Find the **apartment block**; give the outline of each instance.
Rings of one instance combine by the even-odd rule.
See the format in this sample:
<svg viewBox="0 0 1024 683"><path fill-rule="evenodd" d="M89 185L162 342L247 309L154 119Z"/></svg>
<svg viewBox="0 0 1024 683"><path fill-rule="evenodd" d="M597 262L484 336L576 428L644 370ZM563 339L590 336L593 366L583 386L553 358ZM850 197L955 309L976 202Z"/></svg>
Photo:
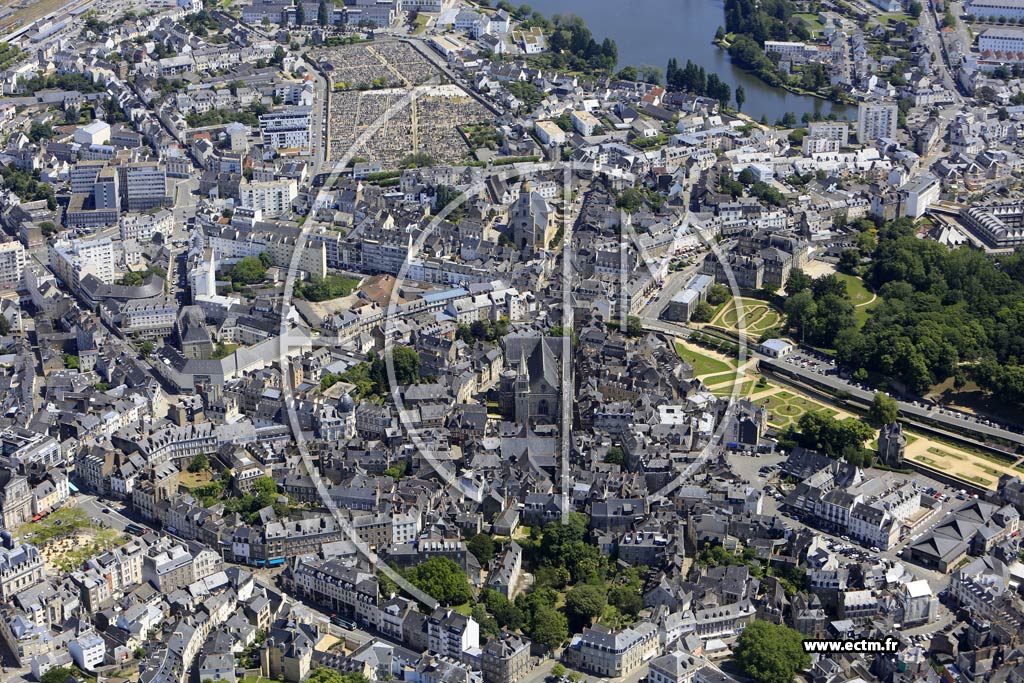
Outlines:
<svg viewBox="0 0 1024 683"><path fill-rule="evenodd" d="M109 237L89 240L83 239L59 239L49 245L49 264L55 275L73 290L77 291L82 280L88 275L92 275L105 284L113 284L116 275L113 243Z"/></svg>
<svg viewBox="0 0 1024 683"><path fill-rule="evenodd" d="M898 109L896 104L892 103L870 102L861 102L858 107L857 131L858 141L863 144L872 143L880 138L894 137L896 130Z"/></svg>
<svg viewBox="0 0 1024 683"><path fill-rule="evenodd" d="M310 124L311 106L296 106L279 109L260 116L260 130L264 138L264 142L272 149L294 148L305 149L310 148Z"/></svg>
<svg viewBox="0 0 1024 683"><path fill-rule="evenodd" d="M297 197L297 187L295 179L280 179L269 181L246 181L239 184L239 194L242 207L261 211L265 217L277 217L291 210L292 201Z"/></svg>
<svg viewBox="0 0 1024 683"><path fill-rule="evenodd" d="M26 262L24 246L19 242L12 241L0 244L0 288L7 290L20 289Z"/></svg>

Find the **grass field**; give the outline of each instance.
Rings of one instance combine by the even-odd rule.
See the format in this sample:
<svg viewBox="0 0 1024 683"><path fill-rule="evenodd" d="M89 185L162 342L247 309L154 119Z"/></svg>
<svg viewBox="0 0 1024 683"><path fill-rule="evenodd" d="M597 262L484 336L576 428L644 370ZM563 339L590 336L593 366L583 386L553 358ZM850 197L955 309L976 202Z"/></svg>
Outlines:
<svg viewBox="0 0 1024 683"><path fill-rule="evenodd" d="M195 473L189 472L185 469L179 474L179 484L191 490L208 483L212 480L212 473L208 470Z"/></svg>
<svg viewBox="0 0 1024 683"><path fill-rule="evenodd" d="M854 306L854 315L858 325L863 326L874 308L881 303L881 299L874 297L873 293L869 290L861 278L844 273L837 272L836 276L846 283L847 292Z"/></svg>
<svg viewBox="0 0 1024 683"><path fill-rule="evenodd" d="M734 370L720 374L707 376L701 378L704 384L709 387L718 384L726 382L732 382L736 380L738 373Z"/></svg>
<svg viewBox="0 0 1024 683"><path fill-rule="evenodd" d="M423 13L418 13L415 18L415 27L412 34L422 34L427 28L428 23L431 19L431 16Z"/></svg>
<svg viewBox="0 0 1024 683"><path fill-rule="evenodd" d="M830 416L838 416L838 411L799 395L783 390L756 401L767 408L770 414L769 423L778 427L784 427L797 422L801 416L808 412L818 412Z"/></svg>
<svg viewBox="0 0 1024 683"><path fill-rule="evenodd" d="M823 29L823 26L818 19L816 14L810 13L802 13L798 14L794 14L793 16L803 20L807 25L812 34L820 33Z"/></svg>
<svg viewBox="0 0 1024 683"><path fill-rule="evenodd" d="M676 346L677 352L681 358L693 367L695 376L700 377L725 373L735 368L735 362L729 363L724 360L707 355L703 352L695 350L677 341Z"/></svg>
<svg viewBox="0 0 1024 683"><path fill-rule="evenodd" d="M741 298L743 313L742 317L745 324L744 330L751 336L757 336L780 323L780 314L766 302L757 299ZM712 320L712 324L729 329L740 330L740 314L735 300L730 299L722 308Z"/></svg>
<svg viewBox="0 0 1024 683"><path fill-rule="evenodd" d="M917 20L913 19L910 15L902 12L895 12L893 13L886 13L875 18L883 25L890 26L901 21L906 21L910 27L917 26Z"/></svg>
<svg viewBox="0 0 1024 683"><path fill-rule="evenodd" d="M756 381L752 379L747 379L734 383L732 382L711 388L710 391L717 396L729 396L733 394L734 387L738 387L737 391L738 397L744 397L749 395L753 390Z"/></svg>

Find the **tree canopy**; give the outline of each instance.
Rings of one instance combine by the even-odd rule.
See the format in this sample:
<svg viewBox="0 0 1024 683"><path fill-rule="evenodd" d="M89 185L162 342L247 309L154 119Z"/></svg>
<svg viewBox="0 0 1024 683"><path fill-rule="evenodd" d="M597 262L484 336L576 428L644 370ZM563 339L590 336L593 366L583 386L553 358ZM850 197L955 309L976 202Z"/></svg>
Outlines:
<svg viewBox="0 0 1024 683"><path fill-rule="evenodd" d="M854 306L847 294L846 283L833 273L809 281L809 287L794 291L795 287L788 283L786 289L790 294L784 305L787 326L794 331L801 341L814 345L831 346L842 331L856 328ZM808 282L802 271L797 277L802 284Z"/></svg>
<svg viewBox="0 0 1024 683"><path fill-rule="evenodd" d="M430 595L444 605L458 605L469 601L473 595L466 576L460 567L451 558L435 556L428 560L405 571L404 576L414 585Z"/></svg>
<svg viewBox="0 0 1024 683"><path fill-rule="evenodd" d="M581 584L573 588L566 593L565 600L566 609L571 617L585 624L591 623L594 618L600 616L608 602L607 593L603 586L588 584Z"/></svg>
<svg viewBox="0 0 1024 683"><path fill-rule="evenodd" d="M316 667L310 673L305 683L370 683L370 680L363 674L356 672L350 672L342 673L334 669L323 667Z"/></svg>
<svg viewBox="0 0 1024 683"><path fill-rule="evenodd" d="M344 381L355 385L357 394L361 397L382 396L386 395L390 388L385 357L371 352L366 362L360 363L339 374L327 374L321 380L321 389L326 390L339 381ZM415 384L420 378L419 374L420 362L419 355L413 348L397 344L390 349L396 381L400 385Z"/></svg>
<svg viewBox="0 0 1024 683"><path fill-rule="evenodd" d="M267 266L259 257L251 256L242 259L233 266L231 270L231 278L232 282L240 284L254 284L262 281L267 270Z"/></svg>
<svg viewBox="0 0 1024 683"><path fill-rule="evenodd" d="M482 533L478 533L471 538L467 543L467 548L477 559L482 565L486 564L494 557L495 551L495 544L493 539L488 534Z"/></svg>
<svg viewBox="0 0 1024 683"><path fill-rule="evenodd" d="M869 411L869 419L876 425L881 426L891 424L895 422L898 416L898 403L895 399L881 392L876 392L873 399L872 405Z"/></svg>
<svg viewBox="0 0 1024 683"><path fill-rule="evenodd" d="M878 242L865 278L881 299L862 329L846 329L836 336L834 347L839 361L849 367L895 378L919 393L927 391L932 385L965 372L982 388L1000 395L1005 401L1024 403L1024 255L1020 252L993 258L976 249L949 250L936 242L917 239L910 220L899 218L878 231Z"/></svg>
<svg viewBox="0 0 1024 683"><path fill-rule="evenodd" d="M842 457L853 465L869 467L872 463L871 451L864 448L864 443L874 435L874 431L869 425L854 418L839 420L823 412L808 412L801 416L795 428L791 426L780 438L781 443L797 444L806 448L816 450L836 458Z"/></svg>
<svg viewBox="0 0 1024 683"><path fill-rule="evenodd" d="M793 629L765 621L756 620L748 625L739 636L734 652L736 662L745 673L758 683L792 683L798 672L808 667L811 662L810 655L804 651L802 644L803 636Z"/></svg>

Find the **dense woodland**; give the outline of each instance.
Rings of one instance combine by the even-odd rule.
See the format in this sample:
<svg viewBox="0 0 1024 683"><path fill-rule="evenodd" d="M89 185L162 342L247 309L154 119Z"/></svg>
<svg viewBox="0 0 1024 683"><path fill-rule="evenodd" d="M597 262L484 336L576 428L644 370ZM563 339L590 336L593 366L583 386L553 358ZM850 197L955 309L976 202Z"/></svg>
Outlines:
<svg viewBox="0 0 1024 683"><path fill-rule="evenodd" d="M899 381L912 391L924 394L935 384L953 378L955 388L962 388L969 380L1011 402L1024 403L1024 252L993 258L971 247L951 250L935 242L916 238L911 220L899 219L878 229L877 246L862 250L872 258L863 269L864 280L876 291L880 301L862 327L858 326L845 283L833 275L815 279L795 270L785 288L789 296L784 304L787 326L799 341L836 350L838 362L852 369L856 378L866 378L869 373Z"/></svg>
<svg viewBox="0 0 1024 683"><path fill-rule="evenodd" d="M964 248L950 251L936 242L915 238L911 223L906 219L887 224L879 233L879 242L865 276L883 300L861 331L847 327L836 336L836 348L840 361L856 369L861 368L899 379L913 390L922 392L935 383L954 377L959 387L972 378L980 386L1016 403L1024 399L1024 252L994 259L975 249Z"/></svg>

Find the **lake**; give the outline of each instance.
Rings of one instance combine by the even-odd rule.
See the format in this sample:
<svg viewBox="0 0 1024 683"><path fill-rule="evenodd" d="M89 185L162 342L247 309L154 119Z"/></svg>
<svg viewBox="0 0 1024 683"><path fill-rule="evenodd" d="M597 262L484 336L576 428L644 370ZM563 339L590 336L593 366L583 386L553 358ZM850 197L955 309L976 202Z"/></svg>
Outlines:
<svg viewBox="0 0 1024 683"><path fill-rule="evenodd" d="M652 65L664 70L669 59L676 56L682 68L688 59L704 67L708 73L716 73L733 88L742 84L746 97L742 111L757 120L764 114L772 124L788 112L793 112L799 120L804 113L836 114L838 118L855 118L856 111L848 107L817 98L793 94L781 88L773 88L731 63L728 53L712 43L717 27L724 24L723 2L719 0L636 0L630 3L619 0L526 0L531 7L549 17L555 14L575 14L583 18L599 43L606 36L616 41L619 55L619 65Z"/></svg>

